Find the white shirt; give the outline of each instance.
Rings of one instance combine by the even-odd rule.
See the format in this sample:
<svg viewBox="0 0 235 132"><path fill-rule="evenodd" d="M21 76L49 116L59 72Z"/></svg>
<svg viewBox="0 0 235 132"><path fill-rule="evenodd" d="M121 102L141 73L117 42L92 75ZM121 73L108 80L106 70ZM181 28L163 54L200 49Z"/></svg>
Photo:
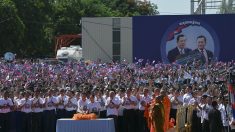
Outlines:
<svg viewBox="0 0 235 132"><path fill-rule="evenodd" d="M20 111L18 108L20 104L20 100L22 99L18 98L15 97L14 99L14 103L16 107L17 105L17 111Z"/></svg>
<svg viewBox="0 0 235 132"><path fill-rule="evenodd" d="M177 47L180 54L185 54L184 49L185 48L182 49L178 47Z"/></svg>
<svg viewBox="0 0 235 132"><path fill-rule="evenodd" d="M43 112L43 108L39 106L42 106L44 104L44 100L40 97L36 98L35 96L32 100L32 104L35 106L32 108L32 112L36 113Z"/></svg>
<svg viewBox="0 0 235 132"><path fill-rule="evenodd" d="M2 108L0 109L0 113L8 113L12 110L10 110L10 106L13 106L13 103L11 99L9 98L5 100L4 98L0 98L0 106L4 106L7 108Z"/></svg>
<svg viewBox="0 0 235 132"><path fill-rule="evenodd" d="M123 98L123 105L125 109L137 109L138 107L137 103L138 105L138 101L136 97L132 95L130 95L129 99L127 96ZM136 103L136 105L130 104L133 103L131 102Z"/></svg>
<svg viewBox="0 0 235 132"><path fill-rule="evenodd" d="M208 120L208 114L211 109L213 109L211 105L205 104L202 106L202 110L201 113L202 111L201 115L202 113L201 118L201 122L202 124L204 120Z"/></svg>
<svg viewBox="0 0 235 132"><path fill-rule="evenodd" d="M65 100L69 97L65 95L63 96L59 95L57 98L57 99L60 104L58 105L58 109L64 109L64 104Z"/></svg>
<svg viewBox="0 0 235 132"><path fill-rule="evenodd" d="M221 117L223 124L223 126L228 126L229 124L229 114L230 112L228 111L231 111L231 108L227 106L226 105L226 109L225 110L225 105L224 104L220 104L218 108L218 109L221 113Z"/></svg>
<svg viewBox="0 0 235 132"><path fill-rule="evenodd" d="M183 99L183 106L187 106L192 97L193 96L189 93L185 93L187 94L184 94Z"/></svg>
<svg viewBox="0 0 235 132"><path fill-rule="evenodd" d="M86 99L84 102L81 98L78 102L78 107L77 112L82 113L85 111L87 111L87 107L89 100Z"/></svg>
<svg viewBox="0 0 235 132"><path fill-rule="evenodd" d="M144 104L146 105L151 102L152 99L151 96L148 95L148 96L141 95L140 98L139 106L139 110L145 110L145 106L141 105Z"/></svg>
<svg viewBox="0 0 235 132"><path fill-rule="evenodd" d="M21 111L25 113L29 113L32 112L32 107L31 109L32 105L32 99L27 99L27 100L24 98L20 100L20 104L18 105L23 106L21 110Z"/></svg>
<svg viewBox="0 0 235 132"><path fill-rule="evenodd" d="M174 95L173 94L169 94L168 97L170 100Z"/></svg>
<svg viewBox="0 0 235 132"><path fill-rule="evenodd" d="M105 104L106 100L106 99L102 97L98 99L96 97L96 101L98 101L99 102L101 107L100 111L102 111L106 110Z"/></svg>
<svg viewBox="0 0 235 132"><path fill-rule="evenodd" d="M73 96L70 100L69 96L68 98L65 98L65 102L64 103L65 109L66 111L70 111L77 110L77 104L78 106L77 99L74 97Z"/></svg>
<svg viewBox="0 0 235 132"><path fill-rule="evenodd" d="M108 97L106 102L107 110L107 116L111 115L115 115L118 116L118 110L115 106L114 108L114 105L120 105L121 101L120 102L119 98L115 97L111 100L111 99L112 98ZM107 106L110 105L110 107Z"/></svg>
<svg viewBox="0 0 235 132"><path fill-rule="evenodd" d="M99 102L95 101L94 103L90 102L89 102L87 106L88 108L89 113L95 113L100 111L101 107Z"/></svg>
<svg viewBox="0 0 235 132"><path fill-rule="evenodd" d="M175 97L174 95L171 99L170 97L171 105L172 110L173 109L177 109L178 106L180 106L180 104L176 105L177 104L171 103L175 101ZM179 103L183 103L183 99L182 96L178 96L177 99Z"/></svg>
<svg viewBox="0 0 235 132"><path fill-rule="evenodd" d="M196 101L197 103L197 99L195 98L191 98L188 104L189 105L193 105Z"/></svg>
<svg viewBox="0 0 235 132"><path fill-rule="evenodd" d="M49 96L45 98L45 107L46 105L45 110L55 110L56 108L55 104L59 103L58 102L57 98L53 96L49 97Z"/></svg>
<svg viewBox="0 0 235 132"><path fill-rule="evenodd" d="M118 116L123 116L123 112L125 108L124 107L123 105L120 105L118 109ZM123 104L123 96L121 99L120 95L115 96L120 100L120 104Z"/></svg>

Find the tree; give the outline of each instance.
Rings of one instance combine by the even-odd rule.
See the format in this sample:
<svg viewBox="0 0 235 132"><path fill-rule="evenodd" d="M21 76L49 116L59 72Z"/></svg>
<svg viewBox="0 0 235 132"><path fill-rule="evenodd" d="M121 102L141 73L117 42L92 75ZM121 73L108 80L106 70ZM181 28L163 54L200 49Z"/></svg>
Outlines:
<svg viewBox="0 0 235 132"><path fill-rule="evenodd" d="M0 3L0 43L0 53L2 56L5 52L9 52L10 51L15 53L20 54L18 49L21 48L21 44L23 41L25 26L18 15L17 16L17 12L18 12L14 3L10 0L1 0Z"/></svg>
<svg viewBox="0 0 235 132"><path fill-rule="evenodd" d="M18 13L26 28L24 37L22 45L23 48L19 49L21 53L22 57L43 57L53 55L50 53L53 49L53 47L51 39L52 39L50 33L53 28L53 24L51 20L51 15L52 11L50 1L44 0L46 1L38 0L33 0L35 1L27 0L14 0L14 1L19 12Z"/></svg>
<svg viewBox="0 0 235 132"><path fill-rule="evenodd" d="M156 5L152 3L148 2L129 2L126 0L1 0L0 5L0 34L1 32L0 41L0 53L2 54L7 51L11 51L17 53L19 58L20 57L36 58L41 57L54 57L54 37L58 35L67 34L77 34L81 33L81 27L80 22L82 17L122 17L126 16L147 15L154 15L158 14Z"/></svg>
<svg viewBox="0 0 235 132"><path fill-rule="evenodd" d="M145 1L125 0L101 0L105 5L111 8L111 9L119 12L119 17L127 16L132 17L130 16L147 15L156 15L160 13L157 10L157 5L149 1Z"/></svg>

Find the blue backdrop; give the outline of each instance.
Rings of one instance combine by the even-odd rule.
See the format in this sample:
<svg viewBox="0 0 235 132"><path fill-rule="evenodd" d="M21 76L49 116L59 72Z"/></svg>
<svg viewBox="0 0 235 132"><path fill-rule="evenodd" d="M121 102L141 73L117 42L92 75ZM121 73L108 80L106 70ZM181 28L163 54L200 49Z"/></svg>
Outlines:
<svg viewBox="0 0 235 132"><path fill-rule="evenodd" d="M187 46L193 50L193 49L197 48L196 40L196 36L203 35L207 37L207 42L206 49L211 50L214 54L214 59L218 60L227 61L233 60L235 57L235 15L165 15L157 16L141 16L133 17L133 54L134 60L141 59L153 61L154 60L159 61L168 62L167 55L168 51L176 46L176 36L180 34L186 35L187 39Z"/></svg>

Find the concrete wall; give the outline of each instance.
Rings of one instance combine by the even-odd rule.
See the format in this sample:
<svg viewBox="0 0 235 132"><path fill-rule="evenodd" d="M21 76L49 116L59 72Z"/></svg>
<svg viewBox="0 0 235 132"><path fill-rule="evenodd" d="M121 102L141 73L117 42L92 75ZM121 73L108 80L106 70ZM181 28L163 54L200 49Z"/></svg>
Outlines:
<svg viewBox="0 0 235 132"><path fill-rule="evenodd" d="M132 62L133 60L132 41L132 18L130 17L126 17L128 18L122 18L121 21L121 58L123 61L124 57L128 62Z"/></svg>
<svg viewBox="0 0 235 132"><path fill-rule="evenodd" d="M112 33L113 29L112 24L112 17L99 17L95 18L82 18L82 39L83 57L87 60L97 60L98 58L105 62L110 62L112 59ZM132 18L128 17L122 17L121 20L121 59L125 59L130 62L132 62Z"/></svg>

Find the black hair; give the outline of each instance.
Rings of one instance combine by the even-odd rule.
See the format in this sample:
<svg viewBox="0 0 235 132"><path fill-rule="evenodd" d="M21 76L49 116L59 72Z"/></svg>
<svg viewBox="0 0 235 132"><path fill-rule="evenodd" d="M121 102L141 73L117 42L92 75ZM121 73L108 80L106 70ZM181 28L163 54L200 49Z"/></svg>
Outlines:
<svg viewBox="0 0 235 132"><path fill-rule="evenodd" d="M207 41L206 37L202 35L201 35L197 37L197 39L202 38L203 38L205 42Z"/></svg>
<svg viewBox="0 0 235 132"><path fill-rule="evenodd" d="M214 108L218 106L216 105L218 105L216 101L214 101L212 103L212 107Z"/></svg>
<svg viewBox="0 0 235 132"><path fill-rule="evenodd" d="M177 43L181 37L185 37L183 36L185 35L181 34L177 36Z"/></svg>
<svg viewBox="0 0 235 132"><path fill-rule="evenodd" d="M90 96L94 98L95 98L95 94L91 94Z"/></svg>

